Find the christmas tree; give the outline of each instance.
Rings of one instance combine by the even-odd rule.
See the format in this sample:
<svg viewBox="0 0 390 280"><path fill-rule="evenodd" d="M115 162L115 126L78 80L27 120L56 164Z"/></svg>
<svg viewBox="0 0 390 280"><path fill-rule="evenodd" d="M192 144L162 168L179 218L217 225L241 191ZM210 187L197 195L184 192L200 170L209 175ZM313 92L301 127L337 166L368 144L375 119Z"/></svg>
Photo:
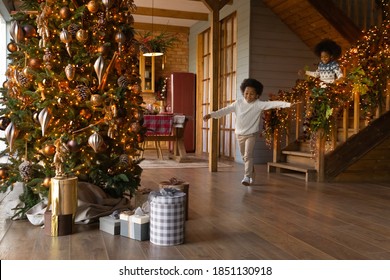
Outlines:
<svg viewBox="0 0 390 280"><path fill-rule="evenodd" d="M24 182L23 211L34 205L48 190L50 179L56 175L54 155L59 148L65 156L61 161L64 173L78 177L79 181L85 181L95 184L114 197L119 197L128 192L133 193L140 184L141 172L139 154L145 130L142 126L143 114L141 90L138 69L139 44L134 37L133 20L132 13L136 8L132 0L66 0L56 1L25 0L19 12L13 15L10 33L12 39L8 46L10 64L6 72L7 79L2 88L3 102L4 107L0 112L0 129L5 130L7 147L2 156L8 155L8 162L0 165L1 187L2 192L12 187L15 182Z"/></svg>

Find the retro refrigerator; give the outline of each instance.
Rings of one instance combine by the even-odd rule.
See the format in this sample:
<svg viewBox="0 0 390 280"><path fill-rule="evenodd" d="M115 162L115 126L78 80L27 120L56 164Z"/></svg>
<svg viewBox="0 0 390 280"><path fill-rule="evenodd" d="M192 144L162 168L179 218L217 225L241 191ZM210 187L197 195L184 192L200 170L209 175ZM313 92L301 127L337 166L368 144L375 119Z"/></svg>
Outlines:
<svg viewBox="0 0 390 280"><path fill-rule="evenodd" d="M196 108L196 76L194 73L182 72L175 72L171 74L170 85L170 93L167 99L167 105L171 107L171 111L175 114L181 114L185 115L187 120L184 132L184 141L186 152L191 153L195 152L195 127L196 118L195 120Z"/></svg>

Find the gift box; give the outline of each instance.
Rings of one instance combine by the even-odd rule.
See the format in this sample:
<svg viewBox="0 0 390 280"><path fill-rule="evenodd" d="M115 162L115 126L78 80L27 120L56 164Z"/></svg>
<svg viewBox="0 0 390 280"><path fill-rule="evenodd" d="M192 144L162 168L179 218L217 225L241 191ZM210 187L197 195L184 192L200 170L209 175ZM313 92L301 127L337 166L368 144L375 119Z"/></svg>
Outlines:
<svg viewBox="0 0 390 280"><path fill-rule="evenodd" d="M120 235L126 237L130 238L129 223L129 219L132 214L133 214L133 211L127 211L120 213L119 219L120 221Z"/></svg>
<svg viewBox="0 0 390 280"><path fill-rule="evenodd" d="M153 244L167 246L180 244L184 243L185 210L185 205L186 195L185 193L172 188L169 189L165 188L157 192L151 192L149 200L150 206L150 240Z"/></svg>
<svg viewBox="0 0 390 280"><path fill-rule="evenodd" d="M51 183L49 191L47 210L44 215L45 233L51 236L59 236L71 234L73 233L73 228L74 220L77 209L77 201L78 195L77 193L78 181L77 177L55 177L51 179Z"/></svg>
<svg viewBox="0 0 390 280"><path fill-rule="evenodd" d="M148 201L148 197L151 191L153 191L149 188L141 187L135 191L134 198L134 209L137 209L138 207L142 207L144 203Z"/></svg>
<svg viewBox="0 0 390 280"><path fill-rule="evenodd" d="M114 235L119 235L120 231L120 220L110 216L99 217L99 228L100 230L108 233Z"/></svg>
<svg viewBox="0 0 390 280"><path fill-rule="evenodd" d="M173 188L185 193L186 194L185 207L185 219L188 220L189 197L189 183L175 178L173 177L167 181L163 181L159 183L159 187L160 189L165 188Z"/></svg>
<svg viewBox="0 0 390 280"><path fill-rule="evenodd" d="M68 235L73 233L73 219L72 214L58 215L53 215L53 213L51 210L47 210L44 214L44 228L45 234L52 236L61 236Z"/></svg>
<svg viewBox="0 0 390 280"><path fill-rule="evenodd" d="M143 211L138 208L133 215L129 215L129 213L121 213L120 218L120 235L133 239L141 241L147 240L149 239L149 235L150 219L149 215L143 213Z"/></svg>

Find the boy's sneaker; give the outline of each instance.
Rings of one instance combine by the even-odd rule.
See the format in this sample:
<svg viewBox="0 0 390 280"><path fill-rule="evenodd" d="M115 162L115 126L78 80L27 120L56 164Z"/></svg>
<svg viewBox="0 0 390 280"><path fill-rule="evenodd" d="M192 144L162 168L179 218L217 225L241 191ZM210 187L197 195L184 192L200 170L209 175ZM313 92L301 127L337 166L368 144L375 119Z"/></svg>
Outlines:
<svg viewBox="0 0 390 280"><path fill-rule="evenodd" d="M249 177L244 177L242 181L241 180L242 185L247 186L248 186L252 183L252 179Z"/></svg>

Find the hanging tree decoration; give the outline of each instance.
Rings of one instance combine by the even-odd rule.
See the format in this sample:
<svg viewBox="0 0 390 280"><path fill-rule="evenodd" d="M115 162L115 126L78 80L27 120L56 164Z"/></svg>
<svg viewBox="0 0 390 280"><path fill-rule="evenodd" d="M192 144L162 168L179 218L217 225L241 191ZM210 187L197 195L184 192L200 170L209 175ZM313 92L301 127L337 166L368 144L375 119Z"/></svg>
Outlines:
<svg viewBox="0 0 390 280"><path fill-rule="evenodd" d="M75 65L69 64L65 67L65 73L68 80L71 81L74 79L76 70L74 66Z"/></svg>
<svg viewBox="0 0 390 280"><path fill-rule="evenodd" d="M10 122L6 128L5 131L6 140L7 140L10 150L10 152L12 152L15 140L17 138L19 131L15 126L13 122Z"/></svg>
<svg viewBox="0 0 390 280"><path fill-rule="evenodd" d="M104 5L106 9L106 17L108 20L109 16L109 10L113 3L113 0L102 0L102 2Z"/></svg>
<svg viewBox="0 0 390 280"><path fill-rule="evenodd" d="M17 21L13 21L11 25L10 34L13 39L17 44L22 42L21 41L24 39L24 33L23 29L19 24Z"/></svg>
<svg viewBox="0 0 390 280"><path fill-rule="evenodd" d="M98 152L103 145L104 143L103 137L101 135L96 132L95 132L89 137L88 142L88 144L92 147L96 154Z"/></svg>
<svg viewBox="0 0 390 280"><path fill-rule="evenodd" d="M122 52L122 47L126 39L125 34L122 32L120 31L115 34L115 40L118 44L118 49L120 55Z"/></svg>
<svg viewBox="0 0 390 280"><path fill-rule="evenodd" d="M42 132L42 136L45 136L46 130L47 127L49 123L51 118L51 114L49 109L47 108L45 108L39 113L38 118L39 122L41 126Z"/></svg>
<svg viewBox="0 0 390 280"><path fill-rule="evenodd" d="M105 65L104 60L102 56L99 56L95 62L94 65L94 69L97 75L99 83L99 87L100 87L102 79L103 71Z"/></svg>
<svg viewBox="0 0 390 280"><path fill-rule="evenodd" d="M70 47L69 43L71 42L72 38L71 34L67 31L68 30L63 29L60 34L60 38L61 42L65 43L66 47L66 49L70 57L72 57L71 50L70 52Z"/></svg>

